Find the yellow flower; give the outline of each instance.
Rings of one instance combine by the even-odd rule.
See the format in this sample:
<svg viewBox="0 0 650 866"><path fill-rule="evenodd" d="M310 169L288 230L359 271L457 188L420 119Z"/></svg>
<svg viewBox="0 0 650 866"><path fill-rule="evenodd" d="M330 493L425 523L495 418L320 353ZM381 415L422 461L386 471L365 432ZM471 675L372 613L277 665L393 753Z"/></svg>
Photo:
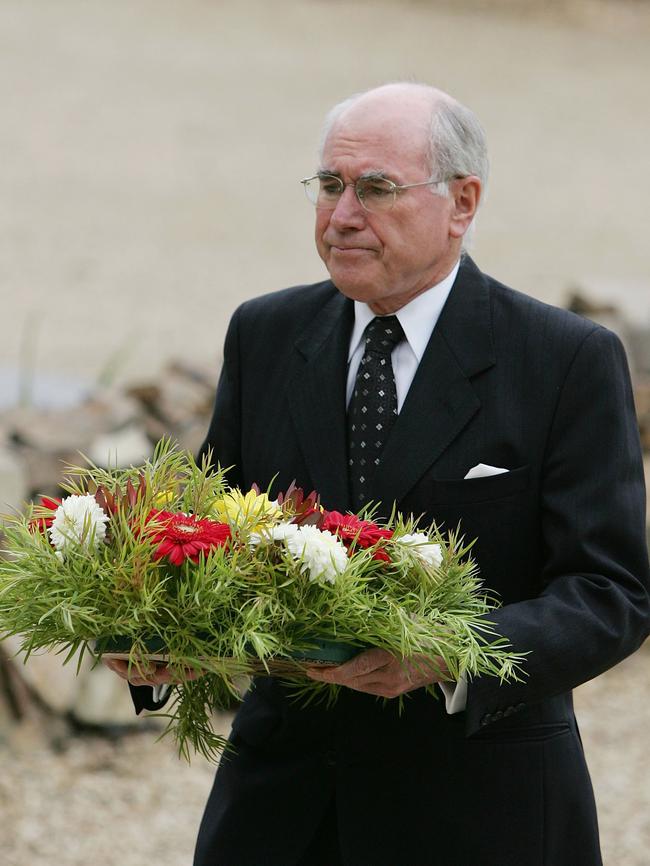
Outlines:
<svg viewBox="0 0 650 866"><path fill-rule="evenodd" d="M220 519L236 527L246 526L252 531L258 531L268 524L280 519L283 514L282 510L275 501L270 501L266 493L258 493L253 489L244 494L236 488L215 503L212 510L217 514Z"/></svg>
<svg viewBox="0 0 650 866"><path fill-rule="evenodd" d="M173 488L168 488L161 491L156 494L153 499L153 506L157 509L164 509L172 503L175 497L176 493Z"/></svg>

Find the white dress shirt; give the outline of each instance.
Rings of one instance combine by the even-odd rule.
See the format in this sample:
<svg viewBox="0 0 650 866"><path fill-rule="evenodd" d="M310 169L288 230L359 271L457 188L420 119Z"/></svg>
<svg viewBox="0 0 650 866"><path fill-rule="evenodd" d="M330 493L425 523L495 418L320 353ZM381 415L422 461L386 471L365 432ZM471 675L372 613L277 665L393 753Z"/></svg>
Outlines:
<svg viewBox="0 0 650 866"><path fill-rule="evenodd" d="M458 273L460 260L447 277L419 295L395 313L405 334L405 339L394 348L391 357L396 386L398 414L401 409L427 345ZM376 315L366 303L354 301L355 319L349 346L346 401L349 405L354 388L357 373L365 348L363 336L366 327ZM467 697L467 684L464 677L457 683L439 683L445 697L447 712L451 714L465 710Z"/></svg>
<svg viewBox="0 0 650 866"><path fill-rule="evenodd" d="M401 411L404 401L435 326L456 278L460 263L458 261L450 274L440 282L422 293L398 310L395 314L407 338L394 348L391 358L396 384L398 411ZM354 301L355 320L351 336L348 357L347 404L351 398L359 365L362 359L365 345L363 335L366 327L376 315L366 303Z"/></svg>

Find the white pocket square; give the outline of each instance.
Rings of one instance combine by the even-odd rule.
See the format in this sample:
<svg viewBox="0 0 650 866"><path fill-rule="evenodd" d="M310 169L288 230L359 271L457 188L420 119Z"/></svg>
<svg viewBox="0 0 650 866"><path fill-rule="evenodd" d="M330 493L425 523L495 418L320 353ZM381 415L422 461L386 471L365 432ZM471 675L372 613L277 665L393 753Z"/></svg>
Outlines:
<svg viewBox="0 0 650 866"><path fill-rule="evenodd" d="M510 470L504 469L506 468L497 467L487 464L479 463L470 469L464 477L464 480L491 476L506 473Z"/></svg>

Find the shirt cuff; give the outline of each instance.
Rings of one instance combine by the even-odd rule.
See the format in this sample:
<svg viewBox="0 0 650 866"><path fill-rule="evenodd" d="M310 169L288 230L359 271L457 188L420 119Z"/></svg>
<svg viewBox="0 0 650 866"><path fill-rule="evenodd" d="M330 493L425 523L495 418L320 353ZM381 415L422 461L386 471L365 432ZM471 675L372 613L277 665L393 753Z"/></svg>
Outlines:
<svg viewBox="0 0 650 866"><path fill-rule="evenodd" d="M468 685L464 674L457 683L449 682L440 682L439 685L444 695L447 714L454 714L466 710Z"/></svg>
<svg viewBox="0 0 650 866"><path fill-rule="evenodd" d="M170 688L169 684L161 684L159 685L152 686L152 695L154 703L160 703L164 700L168 693Z"/></svg>

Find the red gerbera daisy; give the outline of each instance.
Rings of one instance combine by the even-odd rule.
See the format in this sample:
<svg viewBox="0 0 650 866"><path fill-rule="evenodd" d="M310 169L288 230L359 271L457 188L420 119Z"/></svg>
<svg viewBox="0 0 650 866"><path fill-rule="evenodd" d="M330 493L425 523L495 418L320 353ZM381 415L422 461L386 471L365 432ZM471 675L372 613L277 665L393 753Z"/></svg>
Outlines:
<svg viewBox="0 0 650 866"><path fill-rule="evenodd" d="M54 498L45 496L41 496L35 510L35 516L29 521L29 529L33 532L39 531L45 534L53 522L57 510L61 502L61 498Z"/></svg>
<svg viewBox="0 0 650 866"><path fill-rule="evenodd" d="M377 545L393 536L392 530L382 528L371 521L363 520L352 514L345 514L335 511L327 512L321 529L327 530L337 535L348 548L359 547L365 549ZM390 557L382 547L378 547L373 555L374 559L390 562Z"/></svg>
<svg viewBox="0 0 650 866"><path fill-rule="evenodd" d="M213 549L227 544L231 536L229 525L206 519L199 519L192 515L162 511L152 511L147 520L155 520L157 525L152 528L152 540L158 545L154 553L154 560L158 560L166 556L173 565L181 565L187 559L198 564L200 553L206 555Z"/></svg>

